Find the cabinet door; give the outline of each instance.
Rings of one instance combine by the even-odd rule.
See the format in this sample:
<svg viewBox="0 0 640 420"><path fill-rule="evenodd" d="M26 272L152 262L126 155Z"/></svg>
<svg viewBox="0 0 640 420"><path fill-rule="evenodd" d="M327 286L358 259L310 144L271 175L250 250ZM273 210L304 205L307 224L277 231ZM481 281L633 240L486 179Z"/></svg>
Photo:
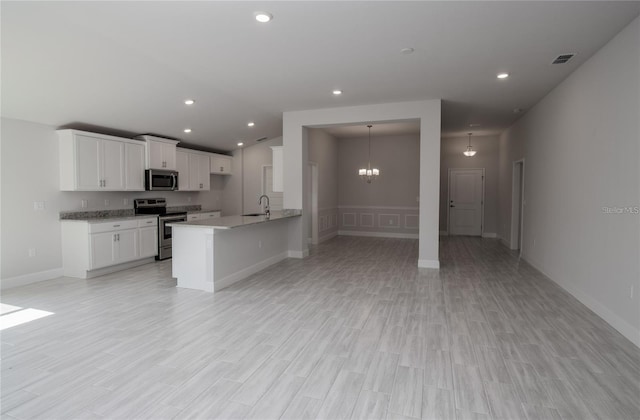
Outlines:
<svg viewBox="0 0 640 420"><path fill-rule="evenodd" d="M189 159L190 154L179 150L176 150L176 168L178 172L178 190L183 191L189 191L190 189Z"/></svg>
<svg viewBox="0 0 640 420"><path fill-rule="evenodd" d="M116 246L116 235L112 232L106 232L104 233L90 234L90 268L93 269L109 266L115 264Z"/></svg>
<svg viewBox="0 0 640 420"><path fill-rule="evenodd" d="M215 174L230 175L231 173L231 158L217 155L213 155L215 156L211 156L211 160L210 164L211 164L210 172Z"/></svg>
<svg viewBox="0 0 640 420"><path fill-rule="evenodd" d="M150 141L146 141L147 153L147 167L151 169L165 169L164 166L163 148L164 144L160 142Z"/></svg>
<svg viewBox="0 0 640 420"><path fill-rule="evenodd" d="M189 174L190 190L200 190L201 179L199 167L199 161L200 163L199 155L194 153L189 153L188 161L189 163Z"/></svg>
<svg viewBox="0 0 640 420"><path fill-rule="evenodd" d="M102 190L109 190L120 191L124 190L124 148L125 144L121 142L108 140L102 140L102 160L103 170L102 172L103 186Z"/></svg>
<svg viewBox="0 0 640 420"><path fill-rule="evenodd" d="M209 156L205 155L198 155L199 169L200 184L201 186L200 190L206 190L206 191L210 190L210 161Z"/></svg>
<svg viewBox="0 0 640 420"><path fill-rule="evenodd" d="M165 164L165 169L169 169L174 170L176 169L176 146L173 144L162 143L162 147L163 149L162 153Z"/></svg>
<svg viewBox="0 0 640 420"><path fill-rule="evenodd" d="M76 152L75 163L77 168L76 179L76 189L81 190L97 190L101 188L101 154L100 150L101 146L101 140L96 138L80 135L75 136L75 146Z"/></svg>
<svg viewBox="0 0 640 420"><path fill-rule="evenodd" d="M116 263L119 263L138 259L138 229L129 229L116 232L115 233L117 237L116 244Z"/></svg>
<svg viewBox="0 0 640 420"><path fill-rule="evenodd" d="M144 191L144 145L125 143L125 190Z"/></svg>
<svg viewBox="0 0 640 420"><path fill-rule="evenodd" d="M157 226L151 227L144 227L139 229L139 257L144 258L152 256L156 256L158 251L157 245L158 235Z"/></svg>

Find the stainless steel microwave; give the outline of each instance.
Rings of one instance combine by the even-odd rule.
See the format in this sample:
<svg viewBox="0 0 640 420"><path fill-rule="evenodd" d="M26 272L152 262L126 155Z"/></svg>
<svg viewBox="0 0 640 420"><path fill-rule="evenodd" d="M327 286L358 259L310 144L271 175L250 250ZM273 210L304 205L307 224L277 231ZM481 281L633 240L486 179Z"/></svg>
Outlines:
<svg viewBox="0 0 640 420"><path fill-rule="evenodd" d="M174 191L178 189L178 177L179 173L177 171L169 170L147 169L145 172L145 190L150 191Z"/></svg>

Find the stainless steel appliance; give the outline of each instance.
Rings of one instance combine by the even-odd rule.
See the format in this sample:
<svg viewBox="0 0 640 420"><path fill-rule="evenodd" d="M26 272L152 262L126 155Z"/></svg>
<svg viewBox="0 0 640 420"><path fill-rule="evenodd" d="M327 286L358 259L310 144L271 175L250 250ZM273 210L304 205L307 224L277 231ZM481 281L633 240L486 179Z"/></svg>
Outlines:
<svg viewBox="0 0 640 420"><path fill-rule="evenodd" d="M162 198L156 198L154 199L134 199L134 206L135 214L158 214L158 254L155 260L164 260L172 257L172 228L166 225L170 223L187 221L187 212L168 212L166 208L166 199Z"/></svg>
<svg viewBox="0 0 640 420"><path fill-rule="evenodd" d="M149 191L173 191L178 189L179 178L179 173L173 170L169 170L147 169L145 172L145 189Z"/></svg>

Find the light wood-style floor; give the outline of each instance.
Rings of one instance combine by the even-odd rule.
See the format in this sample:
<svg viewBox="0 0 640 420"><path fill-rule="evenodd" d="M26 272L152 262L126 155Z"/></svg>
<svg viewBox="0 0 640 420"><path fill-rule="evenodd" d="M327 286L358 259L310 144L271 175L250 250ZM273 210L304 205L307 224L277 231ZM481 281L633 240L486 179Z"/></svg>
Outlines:
<svg viewBox="0 0 640 420"><path fill-rule="evenodd" d="M226 290L213 294L175 288L170 262L157 263L87 281L63 278L3 292L2 303L55 312L50 316L2 331L2 418L45 419L100 418L129 419L252 418L467 419L638 419L640 415L640 350L577 301L493 239L447 238L441 241L441 271L416 269L417 240L338 237L314 249L305 260L286 260Z"/></svg>

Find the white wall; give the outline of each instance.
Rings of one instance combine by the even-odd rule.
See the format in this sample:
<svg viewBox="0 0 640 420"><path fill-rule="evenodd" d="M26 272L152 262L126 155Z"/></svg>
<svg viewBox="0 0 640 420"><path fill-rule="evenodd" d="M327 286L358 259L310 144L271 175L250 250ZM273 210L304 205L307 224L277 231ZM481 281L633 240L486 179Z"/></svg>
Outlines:
<svg viewBox="0 0 640 420"><path fill-rule="evenodd" d="M309 161L316 163L318 167L318 237L320 241L331 238L337 233L338 225L338 140L333 136L321 129L309 129Z"/></svg>
<svg viewBox="0 0 640 420"><path fill-rule="evenodd" d="M24 276L24 281L35 278L43 279L59 273L62 266L60 225L58 221L60 211L81 210L81 200L88 200L88 210L133 208L133 198L166 197L168 205L200 204L205 208L221 208L222 176L212 175L212 191L206 192L60 192L59 184L58 142L54 127L28 122L2 118L1 123L2 152L1 159L1 210L2 218L0 222L1 236L1 260L0 277L3 281L9 279L16 284L15 277ZM45 211L33 211L33 201L46 201ZM36 248L36 257L28 257L29 248ZM109 199L109 205L105 205L104 199ZM130 201L125 206L124 199Z"/></svg>
<svg viewBox="0 0 640 420"><path fill-rule="evenodd" d="M308 214L304 201L308 175L306 170L308 139L307 127L319 127L337 124L359 124L420 119L420 195L421 199L419 207L419 266L435 268L439 267L438 252L439 216L439 178L440 154L441 100L434 100L394 103L287 112L283 114L284 175L284 202L286 208L303 208L303 217L300 223L290 228L290 248L296 251L301 256L308 252L304 228Z"/></svg>
<svg viewBox="0 0 640 420"><path fill-rule="evenodd" d="M478 152L472 157L466 157L463 153L468 145L468 137L443 138L441 146L440 191L440 231L448 231L448 170L456 168L485 168L485 187L483 233L486 236L495 236L498 231L498 206L499 164L499 136L472 136L471 142L474 150Z"/></svg>
<svg viewBox="0 0 640 420"><path fill-rule="evenodd" d="M606 214L602 207L640 207L640 19L639 17L572 74L502 135L500 202L501 236L509 238L511 191L511 165L514 158L525 157L524 258L570 292L631 340L640 346L640 214Z"/></svg>

